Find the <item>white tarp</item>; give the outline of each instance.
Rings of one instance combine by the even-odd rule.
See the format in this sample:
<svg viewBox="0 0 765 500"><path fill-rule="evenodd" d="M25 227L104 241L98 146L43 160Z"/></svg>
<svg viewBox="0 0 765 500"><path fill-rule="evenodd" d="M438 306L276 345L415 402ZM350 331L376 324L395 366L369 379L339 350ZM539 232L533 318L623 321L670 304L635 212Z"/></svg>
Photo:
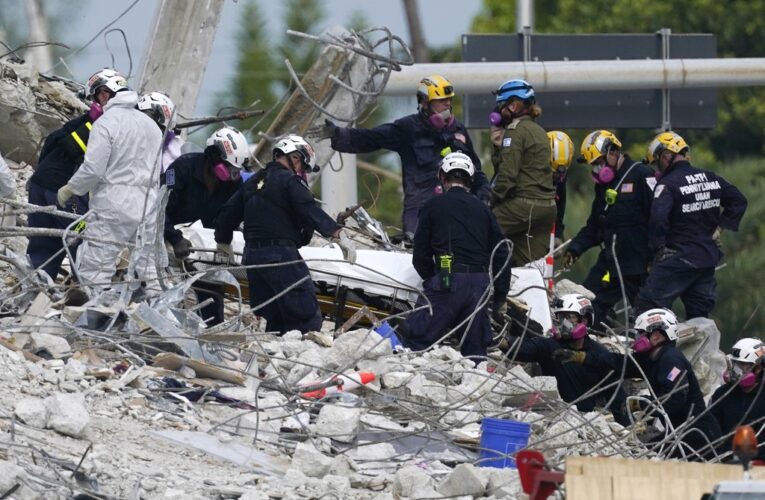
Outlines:
<svg viewBox="0 0 765 500"><path fill-rule="evenodd" d="M309 267L313 282L324 281L330 284L337 282L340 275L344 286L363 289L365 293L399 299L414 303L418 295L417 290L422 290L422 281L412 265L412 256L409 252L359 249L356 253L356 262L352 263L345 260L338 245L328 242L326 246L303 246L299 252ZM542 275L538 269L530 267L512 268L512 280L509 295L524 302L530 307L530 318L537 322L547 331L551 329L552 323L547 293ZM176 226L191 243L193 248L215 248L214 230L203 227L200 220L189 226L180 225ZM242 253L244 246L244 240L241 232L235 230L232 245L234 252ZM195 259L213 261L215 255L211 252L193 252L190 258ZM240 264L242 259L237 255L235 263Z"/></svg>

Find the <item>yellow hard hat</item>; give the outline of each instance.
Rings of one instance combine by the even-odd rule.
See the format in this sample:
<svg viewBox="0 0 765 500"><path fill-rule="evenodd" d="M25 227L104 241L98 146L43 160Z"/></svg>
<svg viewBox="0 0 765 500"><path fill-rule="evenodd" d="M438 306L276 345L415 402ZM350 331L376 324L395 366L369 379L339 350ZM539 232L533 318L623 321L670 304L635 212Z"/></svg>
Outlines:
<svg viewBox="0 0 765 500"><path fill-rule="evenodd" d="M428 102L435 100L450 98L453 98L455 94L453 85L447 79L440 75L431 75L424 78L420 81L417 91L417 96L418 102Z"/></svg>
<svg viewBox="0 0 765 500"><path fill-rule="evenodd" d="M668 131L659 134L652 140L648 147L647 156L647 161L649 164L655 162L664 150L668 150L676 154L678 154L689 150L689 147L685 140L678 134L672 131Z"/></svg>
<svg viewBox="0 0 765 500"><path fill-rule="evenodd" d="M613 148L619 149L623 146L616 136L612 132L605 130L596 130L587 135L583 141L581 147L581 156L586 163L591 164L600 157L605 155Z"/></svg>
<svg viewBox="0 0 765 500"><path fill-rule="evenodd" d="M551 167L555 172L560 168L568 168L573 160L574 150L574 144L570 137L565 133L561 131L551 131L547 133L547 135L550 142L550 148L551 152L550 161Z"/></svg>

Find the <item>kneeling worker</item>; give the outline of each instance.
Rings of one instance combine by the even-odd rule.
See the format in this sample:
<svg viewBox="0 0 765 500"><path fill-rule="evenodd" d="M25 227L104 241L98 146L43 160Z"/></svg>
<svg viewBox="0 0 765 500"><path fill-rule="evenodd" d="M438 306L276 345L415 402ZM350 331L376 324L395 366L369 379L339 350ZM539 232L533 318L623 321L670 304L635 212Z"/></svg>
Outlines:
<svg viewBox="0 0 765 500"><path fill-rule="evenodd" d="M497 313L506 308L506 296L509 289L508 247L503 242L504 238L494 216L484 203L469 191L476 170L469 156L456 152L447 155L442 162L438 173L445 194L428 200L422 208L414 238L413 265L423 280L424 292L433 309L424 308L413 312L406 321L405 344L415 350L427 349L451 330L459 326L460 350L464 356L485 357L492 337L490 323L486 305L479 308L490 284L489 267L493 263L494 283L494 309ZM427 301L421 297L416 307L427 305ZM493 262L491 257L496 246Z"/></svg>

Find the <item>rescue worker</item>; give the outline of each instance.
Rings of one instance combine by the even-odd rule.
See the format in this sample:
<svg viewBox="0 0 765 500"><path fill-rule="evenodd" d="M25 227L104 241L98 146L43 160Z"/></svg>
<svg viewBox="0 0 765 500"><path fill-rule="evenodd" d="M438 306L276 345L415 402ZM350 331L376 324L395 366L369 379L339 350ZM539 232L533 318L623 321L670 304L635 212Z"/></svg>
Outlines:
<svg viewBox="0 0 765 500"><path fill-rule="evenodd" d="M16 192L16 184L15 179L7 163L0 153L0 197L5 198L11 197Z"/></svg>
<svg viewBox="0 0 765 500"><path fill-rule="evenodd" d="M495 168L495 175L492 181L491 206L504 235L513 242L512 266L521 266L542 258L547 255L550 235L556 220L555 190L550 165L551 152L549 140L543 128L534 121L542 112L541 107L537 104L533 87L525 80L509 80L501 85L496 92L496 111L491 117L494 124L501 129L493 148L492 160Z"/></svg>
<svg viewBox="0 0 765 500"><path fill-rule="evenodd" d="M595 330L602 330L601 323L605 322L614 305L622 299L622 292L616 267L617 261L622 275L627 300L633 305L636 294L645 280L651 255L648 249L648 223L655 179L653 170L642 162L633 160L621 150L622 144L612 132L605 130L597 130L587 135L581 146L581 160L592 167L592 178L595 184L591 212L584 227L579 231L567 248L563 258L563 268L568 268L584 253L592 247L599 246L601 250L597 260L582 284L596 295L593 304L595 312ZM616 237L615 256L612 250L612 241Z"/></svg>
<svg viewBox="0 0 765 500"><path fill-rule="evenodd" d="M137 93L128 89L126 79L114 70L105 70L92 76L88 84L98 102L106 102L103 116L93 125L83 163L77 171L57 193L58 204L63 207L73 195L81 196L90 192L90 207L93 216L87 220L86 234L91 237L119 242L135 242L138 236L146 242L155 239L158 203L159 169L158 162L162 144L162 134L153 121L143 113L135 109L138 99ZM117 244L85 240L77 250L77 270L81 283L90 286L110 286L116 267L116 259L124 247ZM136 251L134 256L135 272L140 279L147 281L156 277L156 257L153 251ZM138 241L137 249L141 249L145 246Z"/></svg>
<svg viewBox="0 0 765 500"><path fill-rule="evenodd" d="M127 85L125 78L113 69L105 68L94 75L88 80L87 95L91 102L89 111L80 116L69 121L60 128L47 136L40 154L37 165L28 185L28 203L43 206L57 205L57 193L69 180L82 163L86 152L91 128L103 113L103 109L113 94ZM65 254L61 237L30 236L26 252L34 268L42 268L54 281L58 276ZM28 227L36 228L66 229L73 220L47 213L33 212L28 215ZM85 214L89 210L88 195L74 196L62 206L62 210L79 215ZM113 92L101 92L97 94L94 85L104 86ZM73 255L76 245L72 245L69 250Z"/></svg>
<svg viewBox="0 0 765 500"><path fill-rule="evenodd" d="M256 313L267 319L267 330L283 333L293 330L304 332L321 330L322 318L309 272L297 249L309 243L315 230L326 237L339 238L341 248L350 249L347 237L334 220L319 207L303 177L306 171L314 171L316 158L313 148L301 136L289 135L279 140L273 148L273 160L249 179L223 207L216 221L215 239L221 252L231 254L233 231L243 220L245 245L243 264L267 266L247 269L251 306ZM281 296L265 305L261 305L277 296Z"/></svg>
<svg viewBox="0 0 765 500"><path fill-rule="evenodd" d="M138 102L136 108L146 114L156 122L163 134L162 165L162 172L166 171L170 164L183 154L185 142L175 134L174 130L176 123L176 106L172 100L168 95L161 92L151 92L142 96Z"/></svg>
<svg viewBox="0 0 765 500"><path fill-rule="evenodd" d="M165 213L164 238L172 247L176 259L184 259L190 255L191 242L185 238L180 230L175 228L176 224L190 223L200 220L205 228L215 228L214 222L224 205L242 187L241 171L247 168L250 156L248 142L242 133L235 128L223 127L212 134L206 141L206 149L201 153L190 153L183 155L173 162L161 177L161 183L167 186L170 191ZM196 281L195 287L199 301L203 303L208 297L213 298L213 303L201 309L203 319L212 318L209 324L216 325L223 321L223 299L220 287L210 285Z"/></svg>
<svg viewBox="0 0 765 500"><path fill-rule="evenodd" d="M729 367L723 375L725 383L714 392L710 401L710 412L717 420L721 427L722 439L718 448L718 453L730 452L732 448L732 437L737 427L741 425L752 425L754 429L761 429L765 421L765 393L763 381L763 354L765 354L765 345L761 340L754 338L745 338L736 342L727 358ZM756 459L765 460L765 448L760 445ZM762 442L761 436L758 441Z"/></svg>
<svg viewBox="0 0 765 500"><path fill-rule="evenodd" d="M719 243L719 233L724 229L737 231L747 207L747 199L737 188L715 173L693 167L689 160L689 146L683 138L674 132L665 132L656 136L648 148L648 161L656 164L660 177L656 188L650 217L649 246L654 257L649 276L638 297L638 310L654 307L670 307L679 296L685 304L686 318L707 317L715 305L716 293L715 268L723 256Z"/></svg>
<svg viewBox="0 0 765 500"><path fill-rule="evenodd" d="M408 317L405 324L405 345L415 350L425 349L437 342L448 332L457 327L461 353L477 362L485 357L492 338L490 321L486 305L486 294L490 285L489 266L496 277L494 283L493 304L495 315L501 316L506 309L506 298L509 287L508 250L496 221L488 207L470 193L471 182L477 173L471 158L461 152L447 154L441 163L438 177L445 194L428 200L422 209L414 241L412 262L414 267L423 280L425 298L418 298L417 307L430 303L432 311L427 308L414 311ZM494 260L489 262L495 248Z"/></svg>
<svg viewBox="0 0 765 500"><path fill-rule="evenodd" d="M702 392L691 364L676 346L678 335L678 320L671 310L656 308L644 312L636 318L634 326L637 336L632 347L635 355L625 358L624 354L609 352L579 353L571 350L559 351L554 354L556 358L564 362L575 362L591 368L601 368L605 366L619 374L623 372L625 377L640 378L645 374L647 382L658 399L651 408L636 399L630 401L630 412L645 411L650 415L658 416L657 404L667 416L675 430L689 422L681 431L684 455L694 459L698 458L688 451L687 446L706 457L714 451L710 443L714 443L721 435L718 421L707 411ZM680 449L675 449L673 456L684 456Z"/></svg>
<svg viewBox="0 0 765 500"><path fill-rule="evenodd" d="M567 172L572 162L574 153L574 144L570 137L565 133L561 131L552 131L547 133L550 144L550 164L553 171L553 184L555 188L556 215L555 230L555 246L558 247L563 243L565 226L564 222L567 188L566 190Z"/></svg>
<svg viewBox="0 0 765 500"><path fill-rule="evenodd" d="M394 151L399 155L401 163L404 195L403 220L403 231L412 235L416 229L419 211L423 205L442 190L438 182L438 172L441 159L447 152L462 152L470 157L476 170L475 178L470 191L483 199L488 199L488 181L481 169L480 160L474 150L471 138L463 124L452 115L452 100L455 95L453 85L441 75L431 75L421 80L416 93L419 112L371 129L363 129L337 126L327 119L320 138L330 138L332 148L339 152L352 153L368 153L383 149Z"/></svg>
<svg viewBox="0 0 765 500"><path fill-rule="evenodd" d="M582 354L598 352L608 352L604 346L589 337L588 330L593 321L594 313L591 301L584 296L577 294L566 294L555 301L552 311L556 319L552 337L542 336L530 336L516 337L521 343L510 347L510 358L520 362L540 364L542 375L555 377L560 395L565 402L575 404L579 411L588 412L607 405L616 422L628 426L625 403L626 399L624 391L618 382L620 373L606 366L586 366L579 364L566 362L568 357L558 358L563 349Z"/></svg>

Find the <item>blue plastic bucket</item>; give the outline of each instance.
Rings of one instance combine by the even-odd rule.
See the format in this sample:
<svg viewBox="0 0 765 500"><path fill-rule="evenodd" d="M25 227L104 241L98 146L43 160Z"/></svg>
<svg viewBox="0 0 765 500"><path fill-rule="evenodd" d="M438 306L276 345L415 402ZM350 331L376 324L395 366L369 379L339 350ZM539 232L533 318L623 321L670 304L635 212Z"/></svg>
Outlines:
<svg viewBox="0 0 765 500"><path fill-rule="evenodd" d="M506 419L484 418L481 425L482 432L480 441L479 466L501 468L509 467L516 468L516 462L513 456L516 452L526 447L530 436L531 429L529 424Z"/></svg>
<svg viewBox="0 0 765 500"><path fill-rule="evenodd" d="M386 320L380 325L375 330L381 337L389 339L391 344L392 350L394 352L400 349L403 349L403 346L395 333L393 328Z"/></svg>

